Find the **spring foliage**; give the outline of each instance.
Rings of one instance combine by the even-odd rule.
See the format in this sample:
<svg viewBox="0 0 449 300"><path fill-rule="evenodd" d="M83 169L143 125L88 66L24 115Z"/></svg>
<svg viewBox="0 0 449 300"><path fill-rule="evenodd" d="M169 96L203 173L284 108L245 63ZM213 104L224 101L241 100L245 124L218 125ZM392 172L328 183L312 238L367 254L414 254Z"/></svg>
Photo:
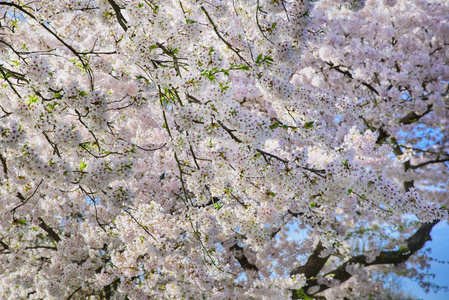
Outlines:
<svg viewBox="0 0 449 300"><path fill-rule="evenodd" d="M308 299L320 297L354 299L386 296L385 282L394 274L415 278L428 288L419 269L426 268L430 259L422 249L434 225L447 218L448 153L449 2L434 0L387 0L379 1L305 0L60 0L24 1L0 1L0 298L11 299Z"/></svg>

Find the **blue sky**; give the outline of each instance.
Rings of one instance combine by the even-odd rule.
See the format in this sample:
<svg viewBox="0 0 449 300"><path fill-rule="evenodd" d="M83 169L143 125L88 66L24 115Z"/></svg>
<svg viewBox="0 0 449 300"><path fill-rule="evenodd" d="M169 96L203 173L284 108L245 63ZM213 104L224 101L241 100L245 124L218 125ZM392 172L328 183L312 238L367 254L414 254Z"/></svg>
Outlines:
<svg viewBox="0 0 449 300"><path fill-rule="evenodd" d="M439 260L449 261L449 227L446 221L442 221L434 227L431 233L432 241L428 241L425 245L426 249L431 247L432 251L430 256ZM427 295L418 284L408 279L402 279L403 287L404 291L418 299L429 300L445 300L449 299L449 292L441 291L437 293L430 291ZM435 278L430 281L440 285L449 285L449 264L431 263L430 273L435 274Z"/></svg>
<svg viewBox="0 0 449 300"><path fill-rule="evenodd" d="M442 221L434 227L431 233L432 241L428 241L425 245L425 248L430 248L432 251L430 256L441 261L449 261L449 226L446 221ZM449 292L440 291L436 293L430 292L426 294L422 288L412 280L404 279L402 281L404 290L409 294L419 299L428 300L449 300ZM428 127L418 125L414 130L417 136L422 136L424 139L415 145L416 148L427 149L440 142L444 137L439 128L426 128ZM429 271L429 273L435 274L435 278L427 280L442 286L449 286L449 264L444 264L433 262ZM404 133L401 135L405 136L408 134ZM448 163L445 164L449 167Z"/></svg>

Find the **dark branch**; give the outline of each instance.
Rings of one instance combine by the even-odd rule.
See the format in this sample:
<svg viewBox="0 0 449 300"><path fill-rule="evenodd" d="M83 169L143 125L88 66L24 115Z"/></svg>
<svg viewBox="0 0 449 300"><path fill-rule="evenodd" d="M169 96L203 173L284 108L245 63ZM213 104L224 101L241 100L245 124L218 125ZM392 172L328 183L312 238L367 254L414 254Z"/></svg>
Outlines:
<svg viewBox="0 0 449 300"><path fill-rule="evenodd" d="M0 2L0 6L2 5L16 8L17 9L25 14L34 20L40 25L56 39L66 47L78 58L82 65L88 75L91 87L91 91L92 90L94 89L93 82L93 76L91 70L84 59L83 58L78 51L77 51L70 45L62 39L59 35L52 31L48 25L48 23L41 21L37 18L31 13L23 7L17 4L8 2ZM21 98L19 94L18 96Z"/></svg>
<svg viewBox="0 0 449 300"><path fill-rule="evenodd" d="M41 179L41 180L37 186L34 191L29 197L25 199L23 195L19 192L18 192L16 196L22 201L22 202L11 210L11 212L15 213L16 210L27 203L36 193L43 181L43 179Z"/></svg>
<svg viewBox="0 0 449 300"><path fill-rule="evenodd" d="M449 158L445 158L447 159L438 159L430 161L425 162L417 165L411 165L410 164L409 169L416 169L427 165L430 164L438 163L447 162L449 161Z"/></svg>
<svg viewBox="0 0 449 300"><path fill-rule="evenodd" d="M342 74L351 79L354 79L352 75L349 71L343 71L340 67L335 65L331 62L326 62L327 66L328 65L333 69L337 71ZM378 91L371 85L365 82L358 80L360 83L366 87L371 91L377 95L379 95Z"/></svg>
<svg viewBox="0 0 449 300"><path fill-rule="evenodd" d="M55 242L59 242L61 240L58 234L50 227L44 222L42 218L39 217L38 220L42 223L38 224L40 225L38 226L46 232L47 232L48 236L54 240Z"/></svg>
<svg viewBox="0 0 449 300"><path fill-rule="evenodd" d="M109 3L115 12L116 16L118 22L125 32L128 30L127 26L128 25L124 24L128 22L126 20L121 13L121 8L112 0L108 0Z"/></svg>
<svg viewBox="0 0 449 300"><path fill-rule="evenodd" d="M217 123L230 135L232 139L239 143L242 143L242 141L235 136L232 132L236 130L232 130L228 128L219 120L217 120Z"/></svg>
<svg viewBox="0 0 449 300"><path fill-rule="evenodd" d="M211 25L212 25L214 30L216 34L219 38L221 40L244 62L247 66L251 68L251 65L240 55L238 50L234 49L232 45L222 37L222 36L219 32L217 27L208 13L202 5L201 7L200 7L202 11L203 11Z"/></svg>
<svg viewBox="0 0 449 300"><path fill-rule="evenodd" d="M401 124L411 124L417 121L422 117L431 112L432 107L432 103L427 106L427 109L423 114L419 115L414 112L414 111L409 113L404 117L399 120Z"/></svg>
<svg viewBox="0 0 449 300"><path fill-rule="evenodd" d="M81 287L79 287L71 293L68 297L67 300L70 300L80 289L81 291Z"/></svg>
<svg viewBox="0 0 449 300"><path fill-rule="evenodd" d="M320 257L321 252L325 249L323 245L320 241L315 248L313 252L308 259L305 265L295 268L291 273L291 275L304 274L307 279L317 276L327 261L330 256L331 255L328 255L324 257Z"/></svg>
<svg viewBox="0 0 449 300"><path fill-rule="evenodd" d="M138 222L136 218L129 212L129 210L124 209L125 212L136 222L139 226L140 227L152 238L157 242L157 240L149 231L147 226L144 226Z"/></svg>
<svg viewBox="0 0 449 300"><path fill-rule="evenodd" d="M3 170L6 179L8 178L8 174L7 176L8 171L6 159L1 153L0 156L0 161L2 162Z"/></svg>
<svg viewBox="0 0 449 300"><path fill-rule="evenodd" d="M330 275L341 283L345 282L353 276L347 270L348 265L358 264L364 266L369 266L387 264L398 264L406 262L411 256L421 249L427 241L431 240L430 233L432 229L440 220L436 220L430 223L423 223L417 231L410 237L406 241L407 247L394 251L381 251L374 261L368 263L366 255L361 255L351 258L336 269L324 275ZM329 286L319 284L317 279L308 279L305 289L306 291L308 287L319 286L319 290L312 295L314 295L324 291L330 288ZM297 293L295 290L293 294Z"/></svg>
<svg viewBox="0 0 449 300"><path fill-rule="evenodd" d="M1 240L0 239L0 244L3 248L3 250L9 250L9 246Z"/></svg>
<svg viewBox="0 0 449 300"><path fill-rule="evenodd" d="M253 264L250 263L244 253L243 248L236 244L231 247L230 248L231 251L233 251L235 257L243 269L245 269L245 271L259 271L258 267Z"/></svg>
<svg viewBox="0 0 449 300"><path fill-rule="evenodd" d="M285 164L289 163L288 162L288 161L275 155L264 151L260 149L256 149L256 151L263 155L264 157L267 156L274 158L284 163Z"/></svg>

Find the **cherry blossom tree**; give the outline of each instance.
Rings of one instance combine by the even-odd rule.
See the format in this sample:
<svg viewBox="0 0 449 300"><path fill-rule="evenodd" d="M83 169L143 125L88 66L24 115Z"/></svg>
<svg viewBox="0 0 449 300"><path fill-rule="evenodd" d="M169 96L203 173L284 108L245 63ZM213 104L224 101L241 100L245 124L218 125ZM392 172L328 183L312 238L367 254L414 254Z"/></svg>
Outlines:
<svg viewBox="0 0 449 300"><path fill-rule="evenodd" d="M0 276L0 297L6 299L338 299L382 298L390 293L386 285L395 274L416 279L429 289L421 269L427 268L431 259L424 249L434 225L447 219L449 143L448 126L449 108L449 2L436 0L349 0L96 0L24 1L0 0Z"/></svg>

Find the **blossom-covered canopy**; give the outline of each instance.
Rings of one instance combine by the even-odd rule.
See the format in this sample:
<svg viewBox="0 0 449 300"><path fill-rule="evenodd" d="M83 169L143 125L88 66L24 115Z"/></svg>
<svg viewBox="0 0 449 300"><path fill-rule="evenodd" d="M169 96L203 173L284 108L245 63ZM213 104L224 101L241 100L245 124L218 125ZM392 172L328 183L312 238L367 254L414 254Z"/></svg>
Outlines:
<svg viewBox="0 0 449 300"><path fill-rule="evenodd" d="M37 1L8 0L0 2L0 299L305 299L325 297L332 299L357 299L395 294L384 285L393 273L423 280L417 270L426 266L430 258L422 250L434 225L447 218L449 142L448 137L449 97L449 2L436 0L320 0L45 0Z"/></svg>

